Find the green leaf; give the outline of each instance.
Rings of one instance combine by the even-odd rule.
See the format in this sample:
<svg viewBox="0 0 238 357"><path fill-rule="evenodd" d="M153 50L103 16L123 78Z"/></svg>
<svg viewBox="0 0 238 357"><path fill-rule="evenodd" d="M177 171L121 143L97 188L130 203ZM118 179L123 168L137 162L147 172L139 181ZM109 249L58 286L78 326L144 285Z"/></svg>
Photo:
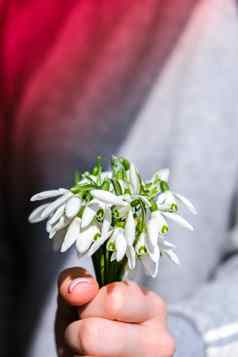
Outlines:
<svg viewBox="0 0 238 357"><path fill-rule="evenodd" d="M161 191L164 192L169 191L169 186L167 182L165 181L161 181L160 184Z"/></svg>
<svg viewBox="0 0 238 357"><path fill-rule="evenodd" d="M102 171L102 160L101 156L98 156L96 160L96 163L92 170L92 175L97 177L101 175Z"/></svg>

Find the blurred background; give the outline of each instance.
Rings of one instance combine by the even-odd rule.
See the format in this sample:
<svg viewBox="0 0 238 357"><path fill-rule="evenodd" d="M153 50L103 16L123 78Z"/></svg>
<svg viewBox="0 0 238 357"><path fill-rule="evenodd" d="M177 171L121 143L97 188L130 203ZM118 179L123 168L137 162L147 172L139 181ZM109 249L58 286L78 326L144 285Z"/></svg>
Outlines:
<svg viewBox="0 0 238 357"><path fill-rule="evenodd" d="M27 217L32 208L28 198L34 193L45 189L70 186L75 169L83 170L91 168L98 153L108 158L113 154L124 155L133 161L147 179L158 167L170 167L172 174L172 186L189 197L197 206L200 215L193 222L197 227L193 237L179 231L173 236L184 265L178 270L169 264L162 266L157 283L137 271L138 281L159 293L171 303L176 303L188 297L208 279L212 277L221 257L227 255L224 240L228 227L234 227L233 207L236 195L237 149L238 38L238 5L235 0L142 0L138 1L80 0L17 0L0 0L0 134L1 162L0 221L1 227L0 250L0 356L54 356L54 315L56 307L56 277L64 267L79 264L73 252L63 256L54 253L43 226L28 226ZM89 261L84 260L81 264L92 269ZM215 241L214 248L206 245L211 240ZM195 257L191 251L199 252Z"/></svg>

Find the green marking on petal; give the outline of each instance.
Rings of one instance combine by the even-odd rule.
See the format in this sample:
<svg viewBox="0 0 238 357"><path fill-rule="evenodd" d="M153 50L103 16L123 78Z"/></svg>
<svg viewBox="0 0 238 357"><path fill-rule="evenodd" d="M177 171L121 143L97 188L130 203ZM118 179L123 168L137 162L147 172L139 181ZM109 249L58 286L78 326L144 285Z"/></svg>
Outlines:
<svg viewBox="0 0 238 357"><path fill-rule="evenodd" d="M104 218L104 210L101 208L97 211L96 218L99 223L102 223Z"/></svg>
<svg viewBox="0 0 238 357"><path fill-rule="evenodd" d="M112 210L112 216L114 220L116 220L120 218L120 214L119 210L115 207L113 207Z"/></svg>
<svg viewBox="0 0 238 357"><path fill-rule="evenodd" d="M123 221L117 221L114 223L115 227L122 228L126 227L125 226L125 222Z"/></svg>
<svg viewBox="0 0 238 357"><path fill-rule="evenodd" d="M158 210L158 206L157 205L155 201L154 203L153 199L150 203L151 203L151 207L150 207L152 212L157 211Z"/></svg>
<svg viewBox="0 0 238 357"><path fill-rule="evenodd" d="M98 233L94 236L93 240L96 241L100 239L101 237L100 233Z"/></svg>
<svg viewBox="0 0 238 357"><path fill-rule="evenodd" d="M167 233L169 229L167 225L163 225L162 230L161 228L161 233L164 234L166 234Z"/></svg>
<svg viewBox="0 0 238 357"><path fill-rule="evenodd" d="M178 207L176 203L172 203L174 204L171 204L169 211L173 213L173 212L177 212L178 208Z"/></svg>
<svg viewBox="0 0 238 357"><path fill-rule="evenodd" d="M115 242L111 240L109 240L107 244L106 249L111 252L115 252L116 249Z"/></svg>
<svg viewBox="0 0 238 357"><path fill-rule="evenodd" d="M145 246L141 246L137 251L137 255L140 256L146 255L148 253L146 247Z"/></svg>

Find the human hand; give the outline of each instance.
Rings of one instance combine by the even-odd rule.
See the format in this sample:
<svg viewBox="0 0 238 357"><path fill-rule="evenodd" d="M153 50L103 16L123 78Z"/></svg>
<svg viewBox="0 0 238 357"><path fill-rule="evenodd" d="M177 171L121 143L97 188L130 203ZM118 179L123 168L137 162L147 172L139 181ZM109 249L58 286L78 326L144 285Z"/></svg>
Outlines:
<svg viewBox="0 0 238 357"><path fill-rule="evenodd" d="M78 319L70 324L70 318L64 334L66 346L60 345L59 352L59 357L64 357L72 355L111 357L172 357L175 351L175 342L173 338L169 333L167 326L167 321L166 304L160 297L151 291L141 288L135 282L128 281L112 283L100 289L95 279L84 270L80 268L70 268L61 273L59 280L59 292L64 305L68 306L68 312L71 311L69 306L74 306L78 313ZM61 320L65 319L65 325L67 325L67 316L61 316ZM66 345L73 351L71 355Z"/></svg>

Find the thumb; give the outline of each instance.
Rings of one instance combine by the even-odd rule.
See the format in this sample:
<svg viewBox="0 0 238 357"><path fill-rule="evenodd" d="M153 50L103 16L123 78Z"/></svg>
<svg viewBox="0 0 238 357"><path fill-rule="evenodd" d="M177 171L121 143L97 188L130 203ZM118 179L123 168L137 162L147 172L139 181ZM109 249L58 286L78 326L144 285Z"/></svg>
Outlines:
<svg viewBox="0 0 238 357"><path fill-rule="evenodd" d="M85 269L77 267L73 267L68 269L67 269L62 272L59 277L58 282L59 293L65 302L72 306L81 306L86 304L95 298L99 290L98 284L95 278L88 272Z"/></svg>

